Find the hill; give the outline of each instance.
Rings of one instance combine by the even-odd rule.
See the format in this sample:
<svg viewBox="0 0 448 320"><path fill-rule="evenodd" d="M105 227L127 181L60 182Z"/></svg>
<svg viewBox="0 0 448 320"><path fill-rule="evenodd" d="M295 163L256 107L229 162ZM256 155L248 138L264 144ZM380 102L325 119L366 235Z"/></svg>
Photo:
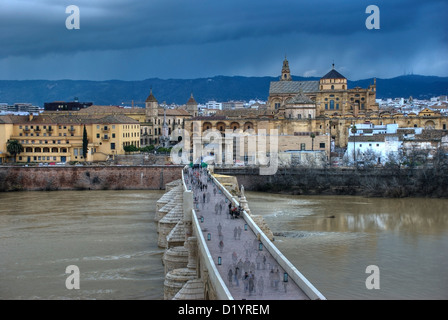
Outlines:
<svg viewBox="0 0 448 320"><path fill-rule="evenodd" d="M151 87L159 103L163 102L181 104L186 103L192 91L198 103L204 103L210 100L222 101L259 99L267 101L270 81L277 81L278 77L268 77L217 76L209 78L187 79L163 79L155 78L138 81L123 81L119 80L97 81L75 80L0 80L0 103L11 103L23 102L43 106L44 102L61 101L73 101L74 97L78 97L81 102L92 102L97 105L130 105L132 100L137 105L143 106ZM423 99L448 94L448 77L407 75L388 79L377 79L377 98L413 97ZM364 88L373 83L373 78L354 81L348 80L349 89L358 86ZM299 81L310 80L319 80L319 78L308 78L293 76L293 80Z"/></svg>

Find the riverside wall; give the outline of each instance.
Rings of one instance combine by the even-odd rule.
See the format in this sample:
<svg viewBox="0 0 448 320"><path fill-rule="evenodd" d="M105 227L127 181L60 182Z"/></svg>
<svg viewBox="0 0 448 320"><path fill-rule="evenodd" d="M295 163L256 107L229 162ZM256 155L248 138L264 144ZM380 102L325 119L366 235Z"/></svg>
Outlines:
<svg viewBox="0 0 448 320"><path fill-rule="evenodd" d="M378 197L448 197L448 171L437 168L403 169L367 169L363 170L345 169L315 169L307 168L287 169L281 168L273 175L260 175L257 168L215 168L215 173L235 176L240 184L244 185L245 190L310 195L314 194L327 195L354 195Z"/></svg>
<svg viewBox="0 0 448 320"><path fill-rule="evenodd" d="M166 166L156 165L154 166L65 166L29 167L0 166L0 191L43 191L66 190L157 190L164 189L166 184L181 178L182 166Z"/></svg>

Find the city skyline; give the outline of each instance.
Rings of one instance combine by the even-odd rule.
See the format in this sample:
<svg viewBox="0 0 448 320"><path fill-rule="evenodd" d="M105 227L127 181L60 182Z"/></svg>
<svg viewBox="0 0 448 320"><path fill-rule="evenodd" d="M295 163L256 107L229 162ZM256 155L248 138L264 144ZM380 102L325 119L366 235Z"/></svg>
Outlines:
<svg viewBox="0 0 448 320"><path fill-rule="evenodd" d="M374 77L391 78L404 74L448 76L448 50L447 23L443 16L448 6L445 1L388 1L345 3L322 0L318 2L296 1L228 1L224 3L204 1L129 1L119 0L94 2L81 0L64 3L54 0L45 0L34 3L22 0L4 0L0 5L0 26L4 31L0 36L0 80L64 79L83 80L140 80L152 78L171 79L191 79L218 76L279 76L283 58L288 57L292 75L320 77L327 73L334 63L336 69L349 79L356 80ZM378 6L380 13L380 29L367 29L366 20L369 16L365 9L372 4ZM79 29L67 30L66 21L71 15L65 11L70 4L79 7Z"/></svg>

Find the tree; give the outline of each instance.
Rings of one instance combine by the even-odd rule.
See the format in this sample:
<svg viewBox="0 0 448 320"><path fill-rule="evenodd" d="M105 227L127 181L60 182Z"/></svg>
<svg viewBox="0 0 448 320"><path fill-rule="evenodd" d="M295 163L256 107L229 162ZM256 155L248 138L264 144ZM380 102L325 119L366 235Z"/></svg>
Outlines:
<svg viewBox="0 0 448 320"><path fill-rule="evenodd" d="M123 148L125 152L136 152L140 150L140 149L135 146L131 144L132 145L124 146Z"/></svg>
<svg viewBox="0 0 448 320"><path fill-rule="evenodd" d="M14 158L14 162L16 162L16 158L17 154L19 154L24 151L24 149L21 143L17 140L8 140L7 145L7 150Z"/></svg>
<svg viewBox="0 0 448 320"><path fill-rule="evenodd" d="M316 137L315 133L311 133L310 136L312 140L312 151L314 151L314 138Z"/></svg>
<svg viewBox="0 0 448 320"><path fill-rule="evenodd" d="M84 160L88 159L87 158L88 146L88 140L87 133L85 125L84 126L83 133L82 148L82 152Z"/></svg>

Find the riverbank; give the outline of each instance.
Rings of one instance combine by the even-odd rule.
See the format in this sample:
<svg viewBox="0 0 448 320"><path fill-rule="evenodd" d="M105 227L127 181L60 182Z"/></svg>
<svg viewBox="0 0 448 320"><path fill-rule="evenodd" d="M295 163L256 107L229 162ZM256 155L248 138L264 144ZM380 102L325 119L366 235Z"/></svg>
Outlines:
<svg viewBox="0 0 448 320"><path fill-rule="evenodd" d="M265 176L259 175L258 170L224 169L215 169L217 173L236 176L240 185L244 185L247 190L281 194L300 195L354 195L372 197L401 198L406 197L425 197L448 198L448 171L435 168L403 169L338 169L334 168L322 169L298 168L288 169L279 169L275 175Z"/></svg>

